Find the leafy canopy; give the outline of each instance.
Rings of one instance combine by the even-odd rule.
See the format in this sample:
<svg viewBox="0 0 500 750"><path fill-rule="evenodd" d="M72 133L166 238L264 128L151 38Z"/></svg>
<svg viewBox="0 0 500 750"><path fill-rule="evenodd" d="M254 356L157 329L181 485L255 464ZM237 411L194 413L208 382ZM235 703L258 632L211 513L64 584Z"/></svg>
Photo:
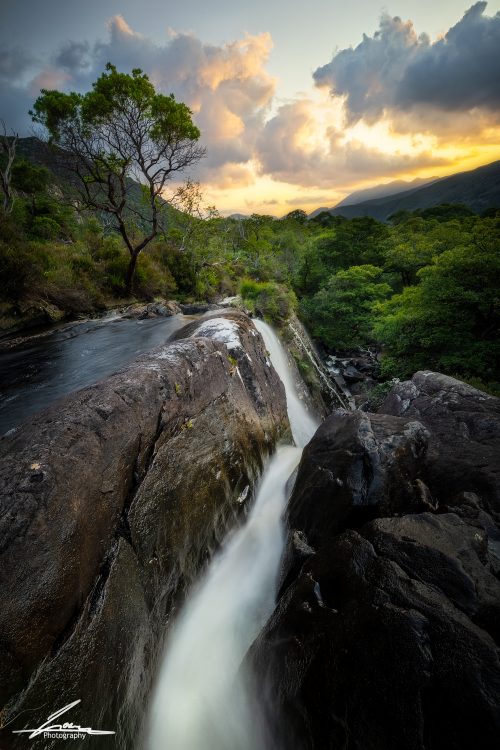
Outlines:
<svg viewBox="0 0 500 750"><path fill-rule="evenodd" d="M368 264L348 268L330 276L325 286L312 297L304 300L302 310L314 336L329 347L347 347L366 344L372 340L372 311L375 303L389 296L391 289L389 285L381 280L383 272L381 268Z"/></svg>
<svg viewBox="0 0 500 750"><path fill-rule="evenodd" d="M111 216L131 255L127 284L130 291L137 256L160 231L165 202L162 196L167 181L202 158L205 150L197 145L201 133L191 119L191 112L186 105L156 91L148 76L136 68L129 74L119 72L109 62L105 71L86 94L42 90L31 112L33 120L46 128L52 143L60 147L63 163L77 178L82 206ZM143 195L139 205L131 200L132 178L143 186Z"/></svg>

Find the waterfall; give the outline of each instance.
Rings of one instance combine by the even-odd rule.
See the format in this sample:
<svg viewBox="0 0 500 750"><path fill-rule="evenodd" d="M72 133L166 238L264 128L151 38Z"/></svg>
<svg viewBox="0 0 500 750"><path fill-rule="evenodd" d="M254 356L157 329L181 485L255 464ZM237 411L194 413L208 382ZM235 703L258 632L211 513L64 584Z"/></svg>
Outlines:
<svg viewBox="0 0 500 750"><path fill-rule="evenodd" d="M280 446L268 463L259 486L255 502L243 526L228 538L191 594L179 616L168 641L153 700L149 725L148 750L263 750L266 746L252 706L253 701L240 666L246 652L272 611L275 599L278 568L283 548L284 535L281 518L286 502L286 483L300 460L301 451L318 426L299 398L284 350L275 332L263 321L255 321L273 364L285 387L288 413L295 445Z"/></svg>

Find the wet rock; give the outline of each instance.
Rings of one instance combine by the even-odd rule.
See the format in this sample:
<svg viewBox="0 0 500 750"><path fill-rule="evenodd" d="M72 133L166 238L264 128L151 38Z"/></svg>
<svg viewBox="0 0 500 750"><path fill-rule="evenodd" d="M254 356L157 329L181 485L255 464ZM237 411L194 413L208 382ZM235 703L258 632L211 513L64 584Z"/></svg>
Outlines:
<svg viewBox="0 0 500 750"><path fill-rule="evenodd" d="M313 439L304 450L295 487L287 511L287 520L290 528L302 530L313 547L319 547L345 528L358 528L367 521L382 515L422 510L426 510L423 483L419 483L429 440L428 430L417 420L389 416L337 410L321 425Z"/></svg>
<svg viewBox="0 0 500 750"><path fill-rule="evenodd" d="M56 711L61 701L81 700L82 716L132 737L152 672L151 665L161 647L171 609L218 543L219 538L242 506L238 501L246 487L253 487L263 460L288 425L284 389L273 368L269 367L261 338L246 315L231 313L229 338L211 336L209 329L153 350L107 380L69 396L21 426L13 436L2 439L0 467L0 578L4 601L0 612L1 698L7 719L18 716L1 747L9 747L17 737L20 748L24 737L10 732L34 721L32 710L44 704ZM241 368L230 349L233 334L241 343Z"/></svg>
<svg viewBox="0 0 500 750"><path fill-rule="evenodd" d="M347 382L352 382L363 381L366 375L359 370L352 364L348 364L343 370L343 376Z"/></svg>
<svg viewBox="0 0 500 750"><path fill-rule="evenodd" d="M296 384L305 402L310 404L314 413L322 420L334 408L340 406L349 407L350 394L345 382L331 378L328 369L323 362L314 343L302 323L296 316L291 315L281 333L283 342L289 354L290 365L296 374Z"/></svg>
<svg viewBox="0 0 500 750"><path fill-rule="evenodd" d="M131 305L123 309L122 314L123 318L134 318L140 320L162 317L170 317L181 312L181 309L177 302L173 301L163 301L165 302L143 303L139 303Z"/></svg>
<svg viewBox="0 0 500 750"><path fill-rule="evenodd" d="M202 314L216 310L219 308L219 304L209 303L181 303L180 308L183 314L188 315L197 315Z"/></svg>
<svg viewBox="0 0 500 750"><path fill-rule="evenodd" d="M488 750L500 743L500 613L499 550L500 401L451 378L434 373L417 373L411 381L395 385L378 414L338 411L323 424L305 450L287 512L289 535L282 588L276 610L247 656L262 691L267 722L277 746L311 750L351 748L358 750L469 750L470 746ZM297 534L313 551L303 556L294 551Z"/></svg>

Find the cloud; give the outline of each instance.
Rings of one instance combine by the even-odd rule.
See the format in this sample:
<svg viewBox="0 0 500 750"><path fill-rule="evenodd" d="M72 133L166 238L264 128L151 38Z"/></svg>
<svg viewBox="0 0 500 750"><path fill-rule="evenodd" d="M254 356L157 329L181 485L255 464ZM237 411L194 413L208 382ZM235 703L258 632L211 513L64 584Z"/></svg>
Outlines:
<svg viewBox="0 0 500 750"><path fill-rule="evenodd" d="M398 17L382 16L379 29L372 37L365 35L358 47L338 51L329 63L317 69L313 75L316 85L320 87L328 87L333 95L344 97L347 116L351 123L362 118L371 123L387 113L407 112L416 108L428 113L428 121L432 120L434 111L465 113L476 108L499 112L500 108L500 14L485 16L487 2L478 2L468 10L460 21L448 31L444 37L432 43L426 34L418 36L411 21L404 22Z"/></svg>
<svg viewBox="0 0 500 750"><path fill-rule="evenodd" d="M92 53L91 46L88 41L83 42L68 42L63 45L55 57L54 63L56 67L60 67L72 74L76 72L80 73L87 70L92 64Z"/></svg>
<svg viewBox="0 0 500 750"><path fill-rule="evenodd" d="M27 113L33 102L32 97L28 89L27 84L40 62L28 51L18 46L5 46L0 49L0 118L5 122L8 132L25 132L28 120Z"/></svg>
<svg viewBox="0 0 500 750"><path fill-rule="evenodd" d="M301 186L331 188L372 177L377 179L411 172L418 168L446 165L446 159L431 150L427 142L414 138L397 140L394 134L392 142L389 137L385 148L367 142L367 137L363 133L357 134L355 130L348 133L328 121L329 101L321 106L308 98L282 105L273 118L267 122L257 141L257 151L261 174L271 175L273 179ZM381 130L378 140L383 141L384 134ZM372 135L372 140L377 140L377 135Z"/></svg>
<svg viewBox="0 0 500 750"><path fill-rule="evenodd" d="M408 66L398 88L396 98L399 105L404 108L417 104L429 105L453 112L482 108L489 110L500 111L500 13L490 17L484 15L487 6L487 2L478 2L468 10L462 19L450 29L444 38L427 47L422 48Z"/></svg>
<svg viewBox="0 0 500 750"><path fill-rule="evenodd" d="M34 99L38 95L41 89L45 89L49 90L56 89L62 89L71 78L69 74L63 70L52 67L45 67L39 74L34 77L29 86L29 91Z"/></svg>
<svg viewBox="0 0 500 750"><path fill-rule="evenodd" d="M36 62L36 58L27 51L17 46L5 47L0 49L0 81L9 83L21 78Z"/></svg>
<svg viewBox="0 0 500 750"><path fill-rule="evenodd" d="M315 203L331 205L330 195L382 180L410 176L417 171L450 169L460 158L485 144L491 144L488 156L500 142L498 115L500 108L500 15L486 16L486 3L478 2L438 41L417 33L412 23L384 14L374 35L364 35L357 47L339 51L330 62L314 72L315 87L270 111L275 102L276 80L266 71L273 44L269 33L251 35L220 45L207 44L192 34L169 31L161 43L135 31L120 14L109 20L105 39L98 41L67 41L51 57L41 61L16 46L0 51L0 114L8 126L28 133L31 125L27 113L41 87L86 92L109 60L123 72L142 67L159 90L189 104L208 154L192 176L204 183L214 202L220 200L283 207Z"/></svg>
<svg viewBox="0 0 500 750"><path fill-rule="evenodd" d="M188 104L201 131L203 145L207 147L207 157L197 169L195 177L225 187L234 182L248 184L249 177L248 168L240 167L252 159L256 141L275 93L276 81L265 69L272 47L272 40L269 34L248 35L241 39L218 46L205 44L193 35L171 32L163 44L158 44L133 30L119 14L108 21L108 39L92 45L88 42L66 42L26 87L34 99L40 88L86 91L110 60L120 70L129 71L137 66L146 72L159 90ZM19 65L19 52L15 63L4 54L4 66L8 73ZM20 89L18 93L25 102L25 93Z"/></svg>

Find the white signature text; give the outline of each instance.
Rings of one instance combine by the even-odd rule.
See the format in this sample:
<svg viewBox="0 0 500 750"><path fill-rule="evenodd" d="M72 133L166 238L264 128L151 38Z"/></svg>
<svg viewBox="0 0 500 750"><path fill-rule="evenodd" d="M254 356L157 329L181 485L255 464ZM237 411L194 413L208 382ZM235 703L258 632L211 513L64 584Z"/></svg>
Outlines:
<svg viewBox="0 0 500 750"><path fill-rule="evenodd" d="M67 722L53 724L52 722L81 702L80 698L62 708L50 715L44 724L37 728L16 730L12 733L29 733L29 739L32 739L42 734L50 733L64 739L65 736L73 734L77 735L114 735L115 731L99 730L95 730L88 727L84 727Z"/></svg>

